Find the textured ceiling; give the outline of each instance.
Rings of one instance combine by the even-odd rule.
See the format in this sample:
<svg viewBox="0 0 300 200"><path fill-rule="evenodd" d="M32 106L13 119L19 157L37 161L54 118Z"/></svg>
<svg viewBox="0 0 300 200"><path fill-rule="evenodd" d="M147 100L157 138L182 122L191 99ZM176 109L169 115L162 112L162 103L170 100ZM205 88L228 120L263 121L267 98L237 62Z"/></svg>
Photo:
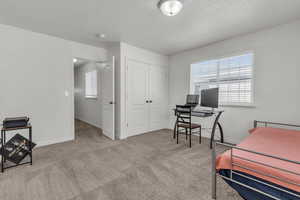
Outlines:
<svg viewBox="0 0 300 200"><path fill-rule="evenodd" d="M46 1L38 0L28 0L24 1L16 0L0 0L0 23L11 25L76 41L99 46L103 46L106 42L113 41L121 41L168 55L188 49L206 45L218 41L291 21L300 18L300 0L185 0L183 11L174 17L167 17L162 15L156 7L158 0L50 0ZM107 37L104 39L99 39L94 36L98 33L104 33Z"/></svg>

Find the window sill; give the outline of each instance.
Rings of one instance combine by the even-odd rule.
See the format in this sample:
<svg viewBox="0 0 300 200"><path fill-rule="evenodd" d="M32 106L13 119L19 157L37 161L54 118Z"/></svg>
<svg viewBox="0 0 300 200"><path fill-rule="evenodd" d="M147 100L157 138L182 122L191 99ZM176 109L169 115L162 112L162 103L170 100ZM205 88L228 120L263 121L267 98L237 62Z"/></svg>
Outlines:
<svg viewBox="0 0 300 200"><path fill-rule="evenodd" d="M87 99L97 100L99 98L96 96L85 96L86 100Z"/></svg>
<svg viewBox="0 0 300 200"><path fill-rule="evenodd" d="M237 107L252 108L256 108L256 106L257 105L253 104L249 103L251 104L222 104L218 106L223 107Z"/></svg>

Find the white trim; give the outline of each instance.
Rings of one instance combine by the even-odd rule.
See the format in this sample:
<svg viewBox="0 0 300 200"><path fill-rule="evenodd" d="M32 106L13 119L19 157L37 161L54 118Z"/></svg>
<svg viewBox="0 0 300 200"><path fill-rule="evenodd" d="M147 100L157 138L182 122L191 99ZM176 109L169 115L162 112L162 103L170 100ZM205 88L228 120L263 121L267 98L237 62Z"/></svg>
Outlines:
<svg viewBox="0 0 300 200"><path fill-rule="evenodd" d="M129 105L128 104L128 85L129 79L128 81L129 67L129 59L125 54L124 56L125 72L125 81L124 79L125 87L125 104L124 102L125 108L124 107L125 116L125 120L124 118L125 124L124 128L125 127L124 133L122 136L120 133L120 139L126 139L128 136L129 129L128 124L128 116L129 118L128 109ZM122 125L124 124L121 124L120 129L122 129ZM121 133L121 130L120 131Z"/></svg>
<svg viewBox="0 0 300 200"><path fill-rule="evenodd" d="M61 143L65 142L74 141L75 138L72 136L70 137L65 137L52 140L48 140L44 141L36 142L37 146L37 148L50 145L55 144Z"/></svg>
<svg viewBox="0 0 300 200"><path fill-rule="evenodd" d="M75 124L74 120L75 114L75 89L74 85L75 81L74 79L75 79L74 73L75 69L75 64L74 66L73 60L74 56L72 54L70 61L70 75L69 73L70 79L70 95L69 99L70 103L70 116L69 120L71 133L69 134L71 135L70 139L74 140L75 136ZM41 142L41 144L47 145L47 142ZM39 144L38 145L39 147Z"/></svg>
<svg viewBox="0 0 300 200"><path fill-rule="evenodd" d="M127 134L126 136L121 136L120 135L119 140L127 139L128 138Z"/></svg>
<svg viewBox="0 0 300 200"><path fill-rule="evenodd" d="M85 96L85 99L92 99L97 100L98 98L98 96Z"/></svg>
<svg viewBox="0 0 300 200"><path fill-rule="evenodd" d="M255 68L256 62L255 63L256 59L256 55L254 51L252 51L253 56L252 65L252 74L251 89L251 104L254 105L255 105L256 101L255 103L255 90L256 74L256 66Z"/></svg>
<svg viewBox="0 0 300 200"><path fill-rule="evenodd" d="M219 107L241 107L252 108L256 108L256 105L252 103L235 103L237 104L231 103L227 103L229 104L220 104Z"/></svg>

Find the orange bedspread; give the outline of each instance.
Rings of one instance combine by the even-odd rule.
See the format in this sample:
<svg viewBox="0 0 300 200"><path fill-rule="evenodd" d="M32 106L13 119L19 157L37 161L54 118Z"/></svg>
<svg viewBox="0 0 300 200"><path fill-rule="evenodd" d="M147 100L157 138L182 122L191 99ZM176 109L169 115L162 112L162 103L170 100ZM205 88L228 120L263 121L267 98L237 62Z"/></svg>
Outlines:
<svg viewBox="0 0 300 200"><path fill-rule="evenodd" d="M250 132L251 134L242 142L236 147L238 147L275 156L291 160L300 162L300 131L266 127L260 127L251 130ZM296 185L277 180L273 178L269 177L238 167L234 167L233 169L239 171L255 176L290 189L295 191L300 192L300 180L300 176L292 174L282 171L261 165L250 162L237 158L233 158L233 162L240 164L249 168L261 171L270 175L279 177L283 179L291 181L298 184ZM284 169L300 174L300 165L283 161L276 159L258 155L251 153L234 149L232 154L238 156ZM221 155L217 159L216 166L217 170L224 169L231 169L230 151L227 151Z"/></svg>

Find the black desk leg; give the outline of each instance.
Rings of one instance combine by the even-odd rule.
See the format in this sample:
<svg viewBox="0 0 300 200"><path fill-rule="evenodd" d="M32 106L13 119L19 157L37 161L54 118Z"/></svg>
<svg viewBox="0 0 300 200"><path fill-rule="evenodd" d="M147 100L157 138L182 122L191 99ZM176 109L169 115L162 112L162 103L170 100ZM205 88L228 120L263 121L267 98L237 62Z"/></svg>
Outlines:
<svg viewBox="0 0 300 200"><path fill-rule="evenodd" d="M3 145L7 144L6 143L6 133L7 132L3 131L3 139L4 137ZM6 161L6 157L4 155L4 164Z"/></svg>
<svg viewBox="0 0 300 200"><path fill-rule="evenodd" d="M29 143L30 157L30 163L32 166L32 159L33 161L32 156L32 127L29 127L29 139L30 143Z"/></svg>
<svg viewBox="0 0 300 200"><path fill-rule="evenodd" d="M5 131L1 130L1 171L3 174L4 170L4 141L3 143L4 137L4 132Z"/></svg>
<svg viewBox="0 0 300 200"><path fill-rule="evenodd" d="M216 128L217 124L220 129L221 139L222 144L224 141L223 134L223 130L221 126L218 121L219 121L220 115L221 117L222 112L219 112L214 122L213 128L212 130L210 144L210 148L212 149L214 138Z"/></svg>
<svg viewBox="0 0 300 200"><path fill-rule="evenodd" d="M217 123L220 131L221 139L221 143L224 143L224 139L223 130L221 124L219 122Z"/></svg>

